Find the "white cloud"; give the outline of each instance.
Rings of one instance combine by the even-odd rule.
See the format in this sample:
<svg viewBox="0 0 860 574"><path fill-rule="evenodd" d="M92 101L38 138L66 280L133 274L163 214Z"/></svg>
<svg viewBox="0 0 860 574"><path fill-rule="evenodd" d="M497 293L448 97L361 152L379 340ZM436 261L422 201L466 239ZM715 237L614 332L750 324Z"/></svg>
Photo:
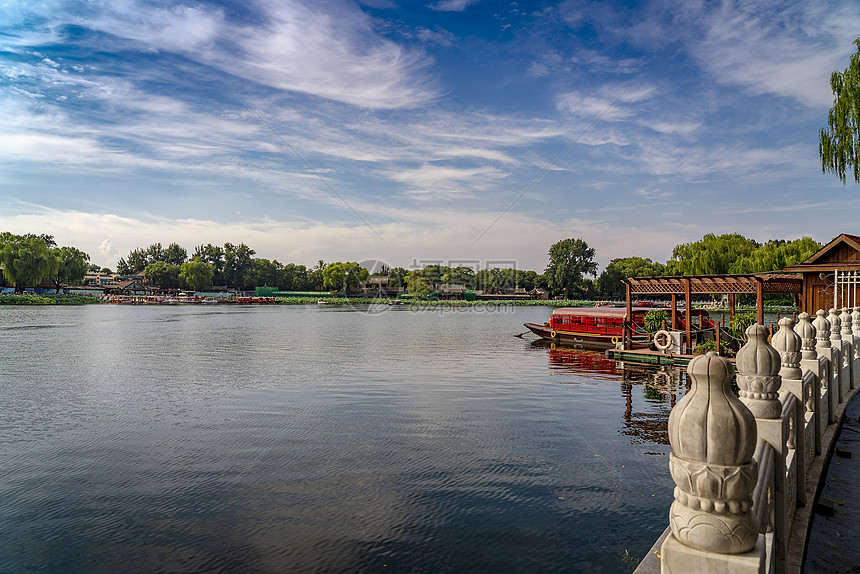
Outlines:
<svg viewBox="0 0 860 574"><path fill-rule="evenodd" d="M316 96L361 107L382 109L416 106L439 96L426 72L432 61L422 52L407 49L375 33L368 17L352 3L342 2L333 10L324 11L314 4L254 2L246 7L257 12L255 26L230 20L221 10L196 6L174 6L168 9L153 7L145 3L126 1L109 7L87 23L91 26L116 36L139 42L153 49L173 52L236 76L267 86Z"/></svg>
<svg viewBox="0 0 860 574"><path fill-rule="evenodd" d="M471 5L479 1L480 0L440 0L440 1L430 4L430 9L441 11L455 11L457 12L464 11Z"/></svg>

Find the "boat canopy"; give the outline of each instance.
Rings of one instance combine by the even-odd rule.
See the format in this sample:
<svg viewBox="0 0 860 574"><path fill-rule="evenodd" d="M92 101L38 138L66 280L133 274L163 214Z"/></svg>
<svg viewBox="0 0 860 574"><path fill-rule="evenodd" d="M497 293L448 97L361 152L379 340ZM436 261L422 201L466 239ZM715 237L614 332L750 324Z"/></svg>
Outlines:
<svg viewBox="0 0 860 574"><path fill-rule="evenodd" d="M553 310L553 316L568 316L616 318L624 318L626 315L626 309L622 307L566 307ZM649 307L634 307L631 311L635 314L647 313L648 311L663 310L659 308Z"/></svg>

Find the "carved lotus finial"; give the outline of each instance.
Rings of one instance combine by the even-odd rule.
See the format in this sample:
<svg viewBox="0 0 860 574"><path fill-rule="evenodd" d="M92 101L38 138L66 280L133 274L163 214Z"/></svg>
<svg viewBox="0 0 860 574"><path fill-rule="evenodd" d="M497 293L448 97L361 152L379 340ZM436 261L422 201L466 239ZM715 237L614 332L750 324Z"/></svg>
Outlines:
<svg viewBox="0 0 860 574"><path fill-rule="evenodd" d="M855 307L851 313L852 323L852 330L855 337L860 335L860 307Z"/></svg>
<svg viewBox="0 0 860 574"><path fill-rule="evenodd" d="M669 515L672 534L681 543L700 550L721 553L744 553L752 549L757 541L758 530L752 508L751 494L757 480L757 462L752 458L757 438L756 423L752 413L732 393L730 384L733 372L732 364L712 351L691 361L687 369L692 388L671 411L669 419L669 439L674 451L670 455L670 472L676 485L675 496Z"/></svg>
<svg viewBox="0 0 860 574"><path fill-rule="evenodd" d="M843 308L841 313L839 317L841 324L841 334L843 338L849 338L853 335L852 330L852 318L848 308Z"/></svg>
<svg viewBox="0 0 860 574"><path fill-rule="evenodd" d="M834 308L830 308L827 319L830 324L830 341L841 341L841 336L840 332L841 330L841 321Z"/></svg>
<svg viewBox="0 0 860 574"><path fill-rule="evenodd" d="M720 464L736 464L750 460L755 446L755 421L748 409L736 398L731 390L731 380L734 374L734 369L729 361L713 352L695 357L688 366L687 372L691 379L691 389L671 411L669 419L669 439L676 453L686 458Z"/></svg>
<svg viewBox="0 0 860 574"><path fill-rule="evenodd" d="M824 310L818 310L813 325L816 330L816 349L831 348L830 337L830 329L831 327Z"/></svg>
<svg viewBox="0 0 860 574"><path fill-rule="evenodd" d="M811 317L808 313L804 312L798 315L798 321L794 328L795 333L801 338L801 359L816 359L817 355L815 348L816 344L816 330L811 321Z"/></svg>
<svg viewBox="0 0 860 574"><path fill-rule="evenodd" d="M781 318L778 324L779 328L778 332L773 336L772 345L779 353L781 357L781 368L779 372L782 379L802 379L802 373L800 366L802 341L800 337L794 330L794 321L790 318Z"/></svg>
<svg viewBox="0 0 860 574"><path fill-rule="evenodd" d="M748 342L738 351L736 359L737 378L740 400L746 405L756 418L772 419L780 416L782 408L778 395L781 384L780 370L782 366L782 358L778 351L767 342L767 330L761 324L753 324L746 331Z"/></svg>

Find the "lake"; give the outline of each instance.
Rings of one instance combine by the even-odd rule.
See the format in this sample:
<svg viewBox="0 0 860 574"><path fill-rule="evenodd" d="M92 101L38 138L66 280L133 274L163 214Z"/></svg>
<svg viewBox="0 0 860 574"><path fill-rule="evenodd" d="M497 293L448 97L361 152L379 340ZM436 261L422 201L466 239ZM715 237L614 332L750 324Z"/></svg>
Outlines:
<svg viewBox="0 0 860 574"><path fill-rule="evenodd" d="M642 557L665 528L674 485L669 475L666 424L671 404L684 393L684 373L608 362L601 354L533 344L522 323L546 321L552 310L541 306L411 310L407 307L227 306L144 306L91 305L76 307L0 307L0 571L5 572L609 572L630 571L623 556Z"/></svg>

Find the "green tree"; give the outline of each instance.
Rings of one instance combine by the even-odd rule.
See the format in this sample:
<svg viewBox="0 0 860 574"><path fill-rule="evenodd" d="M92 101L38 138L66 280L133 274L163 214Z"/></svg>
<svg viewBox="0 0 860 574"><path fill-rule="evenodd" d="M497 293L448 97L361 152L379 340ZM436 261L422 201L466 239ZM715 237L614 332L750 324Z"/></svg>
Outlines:
<svg viewBox="0 0 860 574"><path fill-rule="evenodd" d="M164 261L172 265L181 265L187 261L187 251L176 243L172 243L163 251Z"/></svg>
<svg viewBox="0 0 860 574"><path fill-rule="evenodd" d="M394 288L404 288L407 286L406 279L408 272L405 268L397 267L391 269L388 276L389 280L388 286L393 289Z"/></svg>
<svg viewBox="0 0 860 574"><path fill-rule="evenodd" d="M600 296L610 298L622 298L626 296L626 292L622 280L631 277L660 276L665 273L665 266L661 263L652 261L651 259L639 257L613 258L607 267L600 275L595 283L595 289Z"/></svg>
<svg viewBox="0 0 860 574"><path fill-rule="evenodd" d="M64 247L53 250L59 261L56 273L53 278L58 294L63 283L70 284L76 284L82 281L87 272L89 256L85 253L73 247Z"/></svg>
<svg viewBox="0 0 860 574"><path fill-rule="evenodd" d="M146 266L150 261L148 257L147 251L141 248L136 248L130 252L127 258L121 258L117 264L117 273L121 275L129 275L133 273L138 273L144 270Z"/></svg>
<svg viewBox="0 0 860 574"><path fill-rule="evenodd" d="M730 268L729 273L754 273L774 271L780 271L785 267L799 263L809 258L823 246L816 242L811 237L805 236L795 241L772 240L757 248L747 256L736 259Z"/></svg>
<svg viewBox="0 0 860 574"><path fill-rule="evenodd" d="M408 286L408 292L416 297L421 298L425 297L430 293L431 288L423 274L423 270L413 270L406 275L406 282Z"/></svg>
<svg viewBox="0 0 860 574"><path fill-rule="evenodd" d="M312 289L307 268L303 265L298 265L290 263L283 266L279 273L280 277L277 283L280 289L288 291L306 291Z"/></svg>
<svg viewBox="0 0 860 574"><path fill-rule="evenodd" d="M248 287L247 282L248 276L253 264L253 257L255 251L243 243L234 246L232 243L224 243L224 279L227 285L239 289L244 289Z"/></svg>
<svg viewBox="0 0 860 574"><path fill-rule="evenodd" d="M213 285L221 285L225 284L223 275L224 265L224 252L222 248L211 244L196 246L193 258L198 259L212 266L213 272Z"/></svg>
<svg viewBox="0 0 860 574"><path fill-rule="evenodd" d="M282 288L279 283L282 277L281 270L282 266L277 260L273 261L262 258L256 258L252 260L251 270L249 270L247 284L251 287L265 286Z"/></svg>
<svg viewBox="0 0 860 574"><path fill-rule="evenodd" d="M56 253L48 247L42 238L35 236L26 237L10 236L4 238L3 246L0 250L0 266L7 281L16 287L16 291L21 292L25 285L36 285L39 281L55 276L60 265L60 260Z"/></svg>
<svg viewBox="0 0 860 574"><path fill-rule="evenodd" d="M442 278L443 282L450 284L461 284L466 286L466 288L470 289L474 288L475 282L475 272L471 267L463 266L459 266L454 268L448 267L446 272Z"/></svg>
<svg viewBox="0 0 860 574"><path fill-rule="evenodd" d="M699 241L677 245L673 250L672 259L667 262L667 275L700 275L727 274L734 263L740 258L749 256L760 245L755 241L736 233L719 235L707 234Z"/></svg>
<svg viewBox="0 0 860 574"><path fill-rule="evenodd" d="M167 262L167 255L160 242L152 244L147 248L145 252L146 260L147 264L158 261Z"/></svg>
<svg viewBox="0 0 860 574"><path fill-rule="evenodd" d="M860 37L854 41L857 51L851 57L848 67L843 72L833 71L830 82L834 98L833 106L828 114L828 127L820 129L819 149L823 173L835 173L845 186L846 182L846 171L852 170L855 183L860 183Z"/></svg>
<svg viewBox="0 0 860 574"><path fill-rule="evenodd" d="M360 283L367 280L370 273L356 262L337 262L327 265L323 271L323 282L324 288L347 291L358 287Z"/></svg>
<svg viewBox="0 0 860 574"><path fill-rule="evenodd" d="M179 275L180 271L179 266L169 264L163 261L154 261L146 265L144 272L144 276L149 284L162 288L172 288L179 287Z"/></svg>
<svg viewBox="0 0 860 574"><path fill-rule="evenodd" d="M595 252L584 240L571 238L562 240L552 245L549 250L549 264L544 273L552 289L557 292L562 291L566 300L570 294L578 288L582 290L583 275L595 275L597 268L597 264L594 260Z"/></svg>
<svg viewBox="0 0 860 574"><path fill-rule="evenodd" d="M48 248L56 248L57 244L54 238L54 236L46 234L35 234L29 233L22 236L25 238L36 238L41 239L45 243Z"/></svg>
<svg viewBox="0 0 860 574"><path fill-rule="evenodd" d="M202 291L211 285L214 274L212 266L198 259L193 260L180 264L179 278L181 285L185 288L195 291Z"/></svg>

